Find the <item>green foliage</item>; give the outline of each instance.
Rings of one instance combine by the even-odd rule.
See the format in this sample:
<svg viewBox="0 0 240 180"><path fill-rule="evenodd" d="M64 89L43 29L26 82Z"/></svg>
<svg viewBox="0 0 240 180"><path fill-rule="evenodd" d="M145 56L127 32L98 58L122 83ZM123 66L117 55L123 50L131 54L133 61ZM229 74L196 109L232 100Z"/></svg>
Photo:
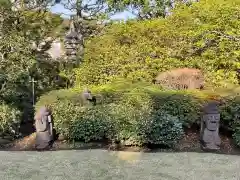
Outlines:
<svg viewBox="0 0 240 180"><path fill-rule="evenodd" d="M33 48L32 42L38 44L48 36L57 37L59 33L56 30L62 22L62 18L58 15L54 15L48 12L40 11L33 11L26 8L15 11L10 8L15 4L10 3L9 6L1 6L0 11L1 16L0 33L1 38L0 45L0 99L8 103L12 104L20 110L25 112L23 117L26 121L31 114L32 106L32 89L30 81L30 76L35 78L38 81L35 84L35 95L38 96L43 92L63 86L64 80L60 83L59 79L61 79L59 75L60 69L59 63L54 63L49 60L46 63L45 59L39 59L38 53Z"/></svg>
<svg viewBox="0 0 240 180"><path fill-rule="evenodd" d="M177 117L170 115L166 112L158 111L156 111L150 122L145 120L145 122L141 128L145 129L144 138L149 143L154 144L158 144L167 146L172 147L181 139L183 134L184 134L182 124Z"/></svg>
<svg viewBox="0 0 240 180"><path fill-rule="evenodd" d="M225 103L222 105L221 110L221 123L225 129L227 129L231 131L233 131L233 138L235 142L236 145L240 146L240 97L238 96L233 96L235 97L230 97L226 99L225 98Z"/></svg>
<svg viewBox="0 0 240 180"><path fill-rule="evenodd" d="M133 80L138 80L151 82L159 72L163 72L171 69L184 67L201 69L204 73L206 81L210 85L218 87L226 87L228 83L237 84L235 68L239 67L239 44L240 28L239 15L240 6L239 1L231 0L227 1L221 0L210 0L208 1L201 1L197 3L193 3L191 6L181 5L174 10L173 14L165 19L158 19L143 21L129 21L126 23L116 23L106 28L103 35L93 38L86 43L85 56L84 63L76 70L77 76L76 86L80 86L88 84L103 84L114 80L119 77L121 77Z"/></svg>
<svg viewBox="0 0 240 180"><path fill-rule="evenodd" d="M240 126L239 122L240 118L240 98L239 96L235 96L233 97L228 97L225 99L225 103L221 106L221 114L222 124L229 128L229 130L233 130L237 127L235 126Z"/></svg>
<svg viewBox="0 0 240 180"><path fill-rule="evenodd" d="M174 146L183 134L183 125L190 125L200 118L199 117L197 111L199 107L194 108L191 106L196 105L194 95L191 102L191 95L181 101L181 95L183 99L185 94L178 94L174 91L170 92L163 92L160 87L156 85L151 85L147 83L133 83L126 81L124 82L120 81L113 83L100 86L92 86L91 90L97 98L97 106L91 106L91 104L84 104L80 103L80 90L64 90L51 92L41 97L37 104L36 109L43 105L47 105L52 109L54 121L57 131L70 139L89 141L107 139L113 141L121 141L128 145L159 144L169 146ZM179 110L172 109L171 99L169 96L177 97L175 103L179 105L174 106Z"/></svg>
<svg viewBox="0 0 240 180"><path fill-rule="evenodd" d="M20 111L15 108L13 108L10 106L6 104L1 102L0 107L0 134L3 135L10 135L14 136L18 135L19 131L18 131L20 127L20 115L21 115Z"/></svg>
<svg viewBox="0 0 240 180"><path fill-rule="evenodd" d="M190 127L195 123L199 124L200 123L200 119L201 109L203 105L206 100L205 98L200 97L198 93L179 91L172 91L168 92L162 92L156 95L155 100L155 108L177 117L183 124L186 127Z"/></svg>
<svg viewBox="0 0 240 180"><path fill-rule="evenodd" d="M122 11L127 9L133 12L133 14L136 14L139 19L147 19L161 17L165 17L166 15L166 8L172 8L172 1L168 0L154 0L156 1L148 0L143 0L145 1L139 0L128 0L120 1L108 0L109 4L108 2L109 7L115 11Z"/></svg>

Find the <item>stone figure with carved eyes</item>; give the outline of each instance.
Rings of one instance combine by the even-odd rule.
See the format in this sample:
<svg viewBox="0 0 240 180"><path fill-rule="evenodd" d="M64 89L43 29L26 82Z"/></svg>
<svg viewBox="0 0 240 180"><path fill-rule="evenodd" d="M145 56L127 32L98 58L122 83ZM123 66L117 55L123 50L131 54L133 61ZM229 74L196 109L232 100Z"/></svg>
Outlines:
<svg viewBox="0 0 240 180"><path fill-rule="evenodd" d="M208 150L216 150L220 149L221 140L219 136L219 130L220 114L218 108L219 103L214 101L209 103L204 107L203 111L201 123L201 136L202 148Z"/></svg>

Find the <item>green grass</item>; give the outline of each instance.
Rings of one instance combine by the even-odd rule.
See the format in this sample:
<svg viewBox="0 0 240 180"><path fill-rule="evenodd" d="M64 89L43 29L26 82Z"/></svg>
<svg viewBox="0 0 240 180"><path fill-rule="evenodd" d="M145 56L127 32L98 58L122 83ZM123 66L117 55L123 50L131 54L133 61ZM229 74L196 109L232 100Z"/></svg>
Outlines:
<svg viewBox="0 0 240 180"><path fill-rule="evenodd" d="M0 152L0 157L1 161L0 166L0 179L3 180L149 180L184 180L188 179L193 180L238 180L240 177L240 158L239 156L202 153L139 153L117 152L109 152L105 150L81 150L77 151L36 152Z"/></svg>

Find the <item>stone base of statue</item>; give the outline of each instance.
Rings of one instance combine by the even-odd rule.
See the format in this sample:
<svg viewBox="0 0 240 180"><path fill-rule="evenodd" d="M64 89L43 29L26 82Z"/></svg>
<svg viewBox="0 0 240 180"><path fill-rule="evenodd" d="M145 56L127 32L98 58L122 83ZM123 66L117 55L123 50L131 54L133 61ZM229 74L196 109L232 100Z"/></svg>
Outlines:
<svg viewBox="0 0 240 180"><path fill-rule="evenodd" d="M214 131L210 131L207 129L205 129L202 136L202 149L205 150L220 150L221 140L219 136L218 132Z"/></svg>
<svg viewBox="0 0 240 180"><path fill-rule="evenodd" d="M221 140L219 134L219 130L220 114L218 110L218 103L216 102L211 102L205 106L203 112L201 123L201 129L200 136L201 146L203 150L209 151L216 150L220 150Z"/></svg>
<svg viewBox="0 0 240 180"><path fill-rule="evenodd" d="M46 131L47 132L37 132L36 135L36 141L35 148L38 150L47 150L51 148L52 143L52 139L50 134Z"/></svg>

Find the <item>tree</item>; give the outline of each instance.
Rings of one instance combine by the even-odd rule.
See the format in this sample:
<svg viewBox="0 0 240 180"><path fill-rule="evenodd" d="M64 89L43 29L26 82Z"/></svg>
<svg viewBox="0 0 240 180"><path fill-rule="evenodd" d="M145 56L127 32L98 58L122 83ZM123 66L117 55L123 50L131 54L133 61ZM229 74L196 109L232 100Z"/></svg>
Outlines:
<svg viewBox="0 0 240 180"><path fill-rule="evenodd" d="M59 35L55 30L58 29L62 22L62 18L58 15L54 15L42 9L38 10L24 7L16 10L12 7L16 7L16 4L9 1L1 1L0 12L1 25L0 28L0 38L1 36L0 46L0 100L13 105L26 112L27 109L27 115L32 106L32 89L30 81L30 77L34 77L35 79L39 80L36 85L36 90L37 96L50 89L57 88L53 82L59 75L59 68L60 66L58 62L54 63L51 61L43 61L45 57L39 56L45 51L37 51L33 47L33 41L38 45L41 41L50 36L55 37Z"/></svg>
<svg viewBox="0 0 240 180"><path fill-rule="evenodd" d="M173 1L171 0L133 0L119 1L114 0L110 1L110 8L111 6L113 10L118 11L128 10L129 11L133 14L139 19L148 19L160 17L165 17L167 8L172 8L173 6Z"/></svg>
<svg viewBox="0 0 240 180"><path fill-rule="evenodd" d="M137 19L142 19L140 20L146 19L150 19L154 18L165 17L170 14L170 12L176 5L177 4L181 3L190 4L193 2L199 1L197 0L126 0L122 1L116 0L110 0L108 4L109 4L109 6L114 12L118 11L122 11L127 10L129 11L137 17Z"/></svg>

